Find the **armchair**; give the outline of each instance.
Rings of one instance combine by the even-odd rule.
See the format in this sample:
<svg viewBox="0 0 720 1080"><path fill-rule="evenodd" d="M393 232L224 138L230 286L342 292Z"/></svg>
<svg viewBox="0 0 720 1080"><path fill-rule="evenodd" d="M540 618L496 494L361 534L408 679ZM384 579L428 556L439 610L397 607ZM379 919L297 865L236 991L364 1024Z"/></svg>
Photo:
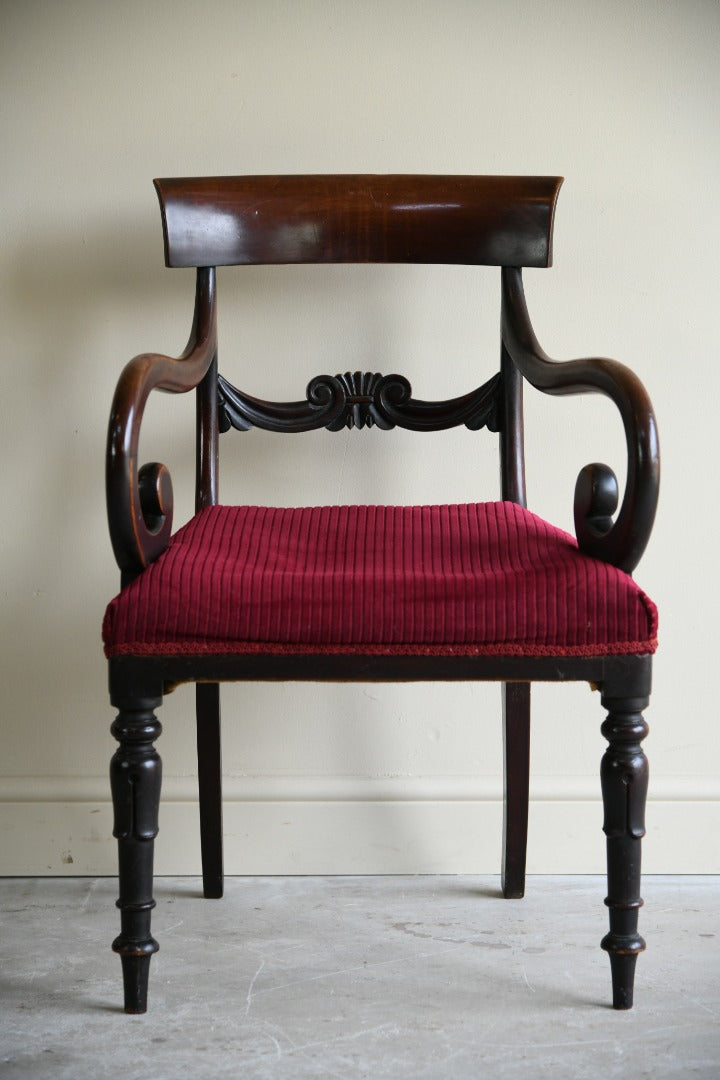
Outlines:
<svg viewBox="0 0 720 1080"><path fill-rule="evenodd" d="M504 753L503 895L518 898L524 893L528 806L530 682L583 680L599 688L607 717L601 729L609 744L600 766L607 842L609 930L601 945L610 956L614 1007L632 1007L635 962L645 943L637 931L647 766L642 747L657 623L656 608L630 577L649 539L658 495L659 462L656 426L647 392L628 368L606 358L555 362L543 352L533 332L523 293L522 268L551 266L554 211L561 179L548 177L354 175L157 179L168 267L196 268L195 314L188 344L180 358L145 353L129 362L120 378L110 414L107 460L108 516L113 547L121 572L121 591L108 607L103 627L117 742L111 776L119 859L121 932L112 946L122 959L126 1012L145 1012L150 958L159 947L151 934L153 843L158 830L161 766L155 743L161 729L154 710L178 683L196 683L202 863L205 896L220 897L223 889L219 685L225 680L399 681L408 680L495 680L502 685ZM500 369L486 384L444 402L417 399L403 375L357 372L313 377L303 401L271 402L249 396L218 374L215 279L217 266L333 262L449 263L499 266L502 277ZM282 433L348 427L434 431L461 424L498 433L501 465L501 501L450 506L228 507L218 503L219 433L256 427ZM575 489L576 540L526 509L522 402L524 381L546 394L598 392L611 398L620 412L627 440L627 481L619 512L617 478L607 466L592 463L581 470ZM153 389L197 394L196 515L173 535L171 477L163 464L138 465L138 441L145 402Z"/></svg>

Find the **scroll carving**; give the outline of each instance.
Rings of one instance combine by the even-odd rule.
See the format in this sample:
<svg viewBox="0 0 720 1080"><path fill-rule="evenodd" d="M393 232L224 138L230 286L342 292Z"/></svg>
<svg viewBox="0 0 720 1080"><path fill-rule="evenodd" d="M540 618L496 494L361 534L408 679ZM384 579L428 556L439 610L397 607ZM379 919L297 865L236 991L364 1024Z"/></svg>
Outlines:
<svg viewBox="0 0 720 1080"><path fill-rule="evenodd" d="M574 509L576 533L580 550L593 557L610 563L630 573L639 562L651 533L657 505L660 467L657 428L650 400L639 379L627 368L612 359L594 357L562 362L553 361L540 346L530 321L524 294L521 268L506 266L502 272L502 334L504 348L519 371L534 387L549 395L600 392L614 401L620 413L626 434L628 469L624 496L617 516L613 519L618 503L618 484L613 471L604 464L596 463L583 467L576 483Z"/></svg>
<svg viewBox="0 0 720 1080"><path fill-rule="evenodd" d="M312 379L308 386L305 400L296 402L270 402L255 398L238 390L223 377L218 375L219 413L219 430L260 428L276 432L303 432L324 427L332 431L376 426L385 430L397 427L419 431L433 431L463 425L474 431L484 427L497 432L500 427L502 386L500 373L466 395L442 401L424 401L413 397L410 382L401 375L355 371L334 376L322 375Z"/></svg>
<svg viewBox="0 0 720 1080"><path fill-rule="evenodd" d="M197 273L194 318L187 346L178 358L156 353L139 354L127 364L118 382L112 406L108 435L106 462L107 505L111 539L124 586L130 582L166 548L172 531L173 500L170 474L163 464L153 463L138 467L141 422L148 397L154 389L177 393L187 392L199 385L216 360L216 338L215 272L213 267L199 267Z"/></svg>

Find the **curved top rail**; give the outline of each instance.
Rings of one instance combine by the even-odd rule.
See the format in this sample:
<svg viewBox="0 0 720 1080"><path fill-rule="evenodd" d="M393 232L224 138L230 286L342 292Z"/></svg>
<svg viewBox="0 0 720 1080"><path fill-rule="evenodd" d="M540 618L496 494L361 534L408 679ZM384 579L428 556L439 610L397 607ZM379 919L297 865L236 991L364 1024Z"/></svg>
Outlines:
<svg viewBox="0 0 720 1080"><path fill-rule="evenodd" d="M243 176L160 179L154 181L162 209L166 262L170 267L264 264L358 262L434 263L544 267L551 265L554 210L562 178L523 176L364 175Z"/></svg>

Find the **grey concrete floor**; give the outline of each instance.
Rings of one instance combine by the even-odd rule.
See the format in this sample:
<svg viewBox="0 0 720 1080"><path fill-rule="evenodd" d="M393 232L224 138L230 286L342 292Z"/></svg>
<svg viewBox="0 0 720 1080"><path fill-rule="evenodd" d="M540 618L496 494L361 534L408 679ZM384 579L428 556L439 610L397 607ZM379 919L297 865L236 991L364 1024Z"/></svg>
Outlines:
<svg viewBox="0 0 720 1080"><path fill-rule="evenodd" d="M635 1009L622 1014L611 1010L609 963L597 946L606 926L602 878L530 878L524 901L502 901L496 878L423 877L229 878L224 901L202 901L197 879L158 879L153 928L162 950L153 960L148 1014L132 1018L121 1011L120 963L108 948L118 926L113 879L7 879L1 882L0 1077L101 1078L274 1078L532 1078L720 1077L720 877L645 878L642 924L649 951L638 962Z"/></svg>

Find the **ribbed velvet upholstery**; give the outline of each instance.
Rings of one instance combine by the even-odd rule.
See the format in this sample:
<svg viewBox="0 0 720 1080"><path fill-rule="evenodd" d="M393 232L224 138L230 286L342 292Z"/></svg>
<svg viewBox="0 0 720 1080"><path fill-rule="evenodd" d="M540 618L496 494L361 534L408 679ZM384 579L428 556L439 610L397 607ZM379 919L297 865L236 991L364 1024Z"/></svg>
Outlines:
<svg viewBox="0 0 720 1080"><path fill-rule="evenodd" d="M108 605L104 626L106 655L310 651L405 653L442 652L501 655L594 655L653 652L656 646L656 608L626 573L580 553L573 538L511 502L409 507L343 506L303 508L209 507L176 533L166 552Z"/></svg>

